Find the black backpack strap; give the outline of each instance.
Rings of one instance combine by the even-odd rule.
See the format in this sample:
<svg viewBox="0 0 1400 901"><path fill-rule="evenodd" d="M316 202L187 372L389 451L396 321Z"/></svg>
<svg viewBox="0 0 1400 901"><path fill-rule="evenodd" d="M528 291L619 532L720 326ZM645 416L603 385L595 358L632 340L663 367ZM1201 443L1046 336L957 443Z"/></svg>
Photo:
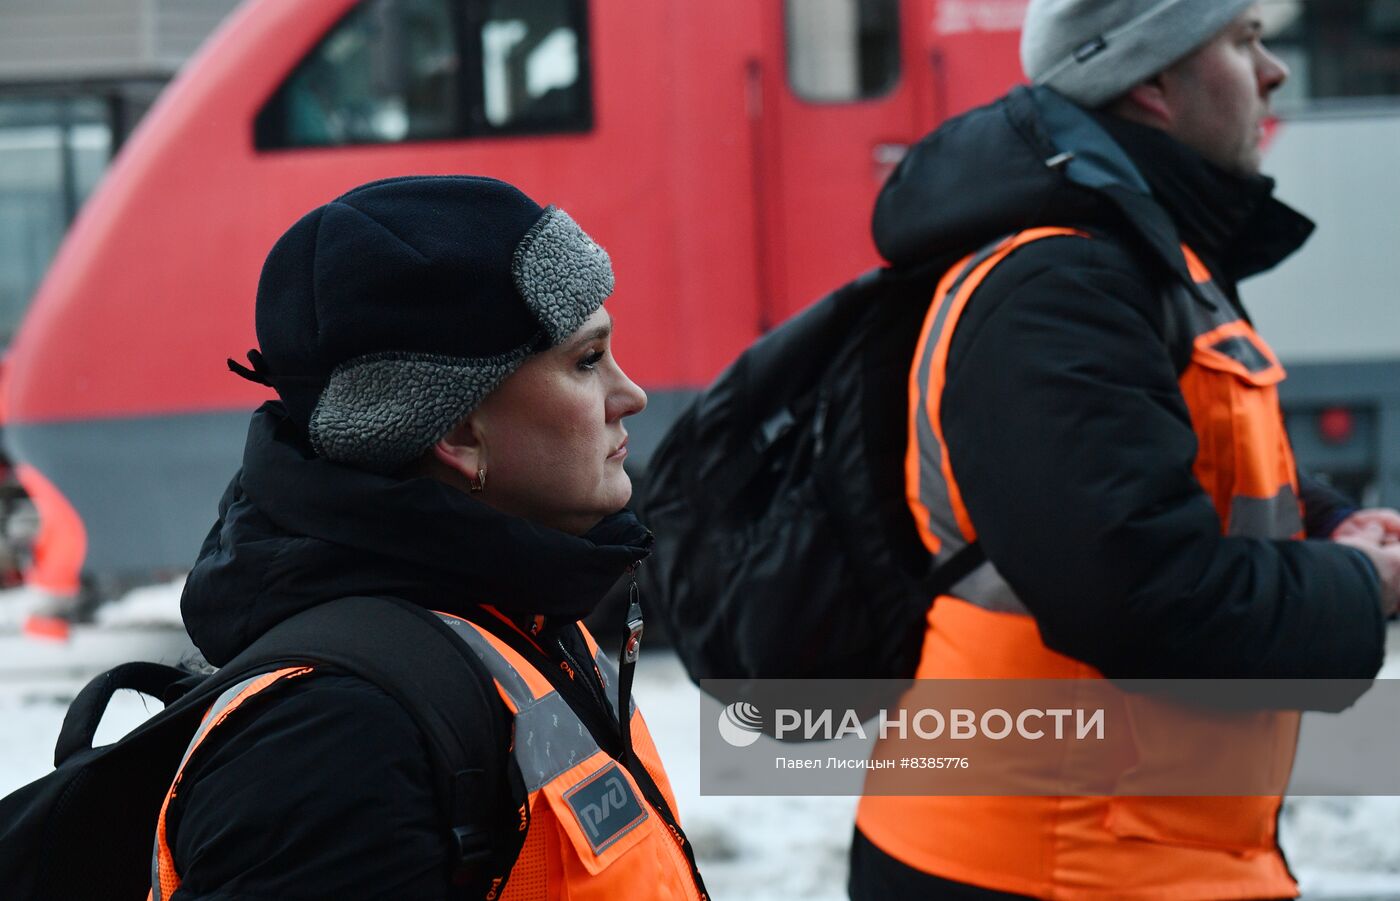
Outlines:
<svg viewBox="0 0 1400 901"><path fill-rule="evenodd" d="M988 559L979 541L973 541L957 551L943 564L936 567L924 577L922 584L929 597L934 598L947 593L951 588L983 564Z"/></svg>
<svg viewBox="0 0 1400 901"><path fill-rule="evenodd" d="M221 670L217 681L224 684L269 665L301 662L331 665L371 682L395 700L414 718L426 741L437 784L436 791L451 839L453 881L464 898L482 898L501 890L525 840L528 795L511 755L505 755L509 803L499 804L490 831L461 824L477 821L466 813L487 791L481 780L497 777L467 765L465 750L482 728L478 707L468 701L483 683L494 693L494 681L477 657L434 612L395 598L351 597L330 601L294 615L267 632ZM498 736L501 749L509 747L510 735Z"/></svg>
<svg viewBox="0 0 1400 901"><path fill-rule="evenodd" d="M172 686L188 678L190 673L173 667L149 662L129 662L113 668L93 678L80 692L68 708L55 747L54 764L56 769L76 753L91 749L96 731L115 692L127 688L163 701Z"/></svg>

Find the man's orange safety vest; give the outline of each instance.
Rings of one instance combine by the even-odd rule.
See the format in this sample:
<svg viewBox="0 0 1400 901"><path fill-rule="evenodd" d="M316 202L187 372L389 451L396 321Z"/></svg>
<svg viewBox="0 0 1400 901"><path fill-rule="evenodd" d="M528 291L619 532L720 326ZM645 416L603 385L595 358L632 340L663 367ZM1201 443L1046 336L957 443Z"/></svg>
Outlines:
<svg viewBox="0 0 1400 901"><path fill-rule="evenodd" d="M870 797L861 800L856 825L878 848L907 865L941 877L1006 892L1071 901L1184 901L1289 897L1297 890L1276 843L1279 797ZM1276 386L1285 375L1273 352L1239 315L1195 253L1183 245L1189 273L1213 308L1187 297L1174 306L1194 335L1191 360L1178 379L1199 444L1193 474L1214 503L1226 534L1274 539L1303 537L1295 464L1278 405ZM911 371L906 493L923 542L940 563L978 538L949 462L939 419L948 353L958 321L974 291L997 265L1019 247L1051 236L1090 236L1065 228L1039 228L1012 235L959 262L942 278L924 324ZM1095 668L1046 648L1031 614L989 562L932 603L917 679L1102 679ZM1241 715L1240 736L1263 741L1261 755L1297 736L1297 713ZM1135 734L1140 766L1189 767L1190 751L1168 736ZM1158 729L1171 720L1143 697L1141 724Z"/></svg>
<svg viewBox="0 0 1400 901"><path fill-rule="evenodd" d="M579 901L642 897L680 901L707 901L693 879L681 842L646 798L626 768L599 747L586 726L542 673L503 641L474 623L446 614L438 614L484 663L513 718L511 751L528 791L528 812L521 810L521 829L529 828L523 846L500 896L501 901L545 901L564 898ZM180 788L180 773L208 736L243 702L283 680L304 677L315 671L313 666L295 666L255 676L227 689L204 716L161 808L153 857L151 901L167 901L181 884L166 834L166 811ZM671 811L676 811L674 795L642 716L633 703L630 718L633 751L660 790ZM584 633L606 696L614 703L619 671L585 628Z"/></svg>

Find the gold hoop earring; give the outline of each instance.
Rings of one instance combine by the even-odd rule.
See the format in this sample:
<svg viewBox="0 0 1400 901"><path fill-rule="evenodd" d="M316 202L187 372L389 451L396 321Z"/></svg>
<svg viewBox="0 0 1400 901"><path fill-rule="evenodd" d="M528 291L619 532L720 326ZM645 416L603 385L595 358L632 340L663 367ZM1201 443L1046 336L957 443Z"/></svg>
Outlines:
<svg viewBox="0 0 1400 901"><path fill-rule="evenodd" d="M485 468L479 468L475 479L468 476L469 489L471 493L479 493L484 491L486 483L486 472Z"/></svg>

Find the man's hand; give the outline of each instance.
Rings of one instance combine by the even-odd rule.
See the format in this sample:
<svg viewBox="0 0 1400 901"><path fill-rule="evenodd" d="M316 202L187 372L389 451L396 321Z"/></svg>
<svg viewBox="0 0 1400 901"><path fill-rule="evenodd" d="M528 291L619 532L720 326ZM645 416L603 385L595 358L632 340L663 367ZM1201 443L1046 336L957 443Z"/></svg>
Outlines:
<svg viewBox="0 0 1400 901"><path fill-rule="evenodd" d="M1341 522L1333 531L1330 537L1334 540L1356 537L1372 538L1380 544L1389 544L1400 540L1400 512L1386 507L1357 510Z"/></svg>
<svg viewBox="0 0 1400 901"><path fill-rule="evenodd" d="M1379 578L1382 611L1387 616L1395 614L1400 606L1400 513L1392 509L1368 509L1358 511L1339 524L1331 536L1334 541L1356 548L1366 554L1376 569Z"/></svg>

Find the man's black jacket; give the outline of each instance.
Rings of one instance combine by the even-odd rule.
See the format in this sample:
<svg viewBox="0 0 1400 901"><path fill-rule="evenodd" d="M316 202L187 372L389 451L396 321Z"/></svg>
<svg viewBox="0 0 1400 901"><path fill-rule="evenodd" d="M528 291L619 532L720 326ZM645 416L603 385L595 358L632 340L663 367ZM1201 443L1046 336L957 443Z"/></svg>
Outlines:
<svg viewBox="0 0 1400 901"><path fill-rule="evenodd" d="M1033 226L1071 226L1089 231L1095 239L1051 238L1028 244L994 269L967 305L950 346L941 424L953 472L986 554L1033 615L1048 647L1093 665L1110 677L1373 678L1382 661L1384 636L1376 573L1360 552L1325 541L1278 541L1222 536L1217 513L1191 472L1198 446L1177 378L1190 352L1190 331L1173 325L1161 288L1171 279L1192 285L1179 245L1183 240L1201 255L1236 306L1235 282L1278 264L1305 241L1312 224L1273 198L1271 180L1228 175L1161 132L1084 111L1045 88L1023 89L945 125L914 148L882 192L873 221L877 245L894 265L957 259L999 237ZM1313 534L1326 534L1346 511L1341 498L1305 481L1306 519Z"/></svg>

